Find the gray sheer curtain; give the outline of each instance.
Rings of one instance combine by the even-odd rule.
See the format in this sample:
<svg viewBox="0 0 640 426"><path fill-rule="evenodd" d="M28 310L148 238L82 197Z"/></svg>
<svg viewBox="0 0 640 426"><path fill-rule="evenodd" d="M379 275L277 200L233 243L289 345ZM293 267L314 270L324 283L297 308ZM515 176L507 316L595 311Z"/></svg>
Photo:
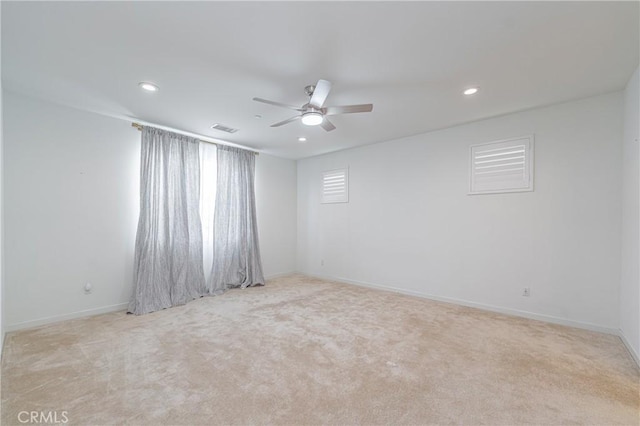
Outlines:
<svg viewBox="0 0 640 426"><path fill-rule="evenodd" d="M217 146L217 189L214 221L213 264L207 284L209 294L219 294L232 287L239 287L243 288L264 283L258 239L254 187L255 163L255 154L246 150L225 146Z"/></svg>
<svg viewBox="0 0 640 426"><path fill-rule="evenodd" d="M185 303L206 293L203 266L202 232L199 211L200 168L199 161L199 142L193 138L144 126L142 131L141 192L140 214L136 239L134 271L134 292L129 305L129 313L142 314Z"/></svg>

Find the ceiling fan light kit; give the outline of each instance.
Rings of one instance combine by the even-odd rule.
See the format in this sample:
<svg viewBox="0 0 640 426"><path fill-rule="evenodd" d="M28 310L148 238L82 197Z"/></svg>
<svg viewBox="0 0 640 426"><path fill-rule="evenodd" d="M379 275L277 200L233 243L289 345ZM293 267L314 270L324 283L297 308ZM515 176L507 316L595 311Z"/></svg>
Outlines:
<svg viewBox="0 0 640 426"><path fill-rule="evenodd" d="M309 126L313 126L320 125L326 131L333 131L336 127L325 117L329 115L336 115L350 113L371 112L373 108L372 104L351 105L331 107L323 107L327 97L331 89L331 84L329 81L320 79L315 86L313 85L305 86L305 92L309 97L309 102L299 107L300 108L278 102L255 97L252 100L297 111L301 114L271 125L271 127L279 127L297 120L301 119L302 123Z"/></svg>
<svg viewBox="0 0 640 426"><path fill-rule="evenodd" d="M312 112L314 111L310 112L303 113L302 118L301 120L303 124L310 126L315 126L321 124L323 120L323 115L319 112Z"/></svg>
<svg viewBox="0 0 640 426"><path fill-rule="evenodd" d="M156 85L152 83L148 82L140 82L139 85L139 87L146 91L151 92L155 92L159 90L159 87Z"/></svg>

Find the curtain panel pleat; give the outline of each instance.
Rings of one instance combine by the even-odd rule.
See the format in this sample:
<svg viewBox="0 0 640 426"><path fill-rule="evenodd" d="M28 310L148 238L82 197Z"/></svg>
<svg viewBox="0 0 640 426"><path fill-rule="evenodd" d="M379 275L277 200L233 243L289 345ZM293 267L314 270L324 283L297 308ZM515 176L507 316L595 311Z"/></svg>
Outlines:
<svg viewBox="0 0 640 426"><path fill-rule="evenodd" d="M208 294L219 294L230 288L238 287L243 288L255 285L264 285L264 279L259 248L256 213L254 184L255 170L255 156L252 152L228 146L219 146L217 152L217 189L214 220L213 262L207 285Z"/></svg>
<svg viewBox="0 0 640 426"><path fill-rule="evenodd" d="M143 314L185 303L206 294L203 266L202 228L199 213L200 182L199 143L196 139L144 126L142 133L140 214L136 239L134 269L134 292L129 305L129 313Z"/></svg>

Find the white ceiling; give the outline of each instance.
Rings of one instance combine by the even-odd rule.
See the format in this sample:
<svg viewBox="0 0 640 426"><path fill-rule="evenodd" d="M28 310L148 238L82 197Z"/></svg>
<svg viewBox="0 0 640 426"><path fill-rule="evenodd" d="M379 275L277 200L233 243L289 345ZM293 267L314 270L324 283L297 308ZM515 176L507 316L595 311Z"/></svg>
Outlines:
<svg viewBox="0 0 640 426"><path fill-rule="evenodd" d="M284 157L299 158L420 133L506 113L622 89L639 62L639 3L585 2L273 2L68 2L2 2L2 78L5 89L104 114L146 121L228 141ZM290 111L251 101L255 96L301 106L307 99L302 88L322 78L333 82L327 105L374 103L374 112L331 117L338 130L329 132L297 122L276 129L269 125L295 115ZM153 81L161 87L157 94L144 93L136 85L141 81ZM209 128L215 122L240 129L232 136ZM461 96L462 89L477 84L482 90L473 97ZM298 136L307 136L308 143L297 143Z"/></svg>

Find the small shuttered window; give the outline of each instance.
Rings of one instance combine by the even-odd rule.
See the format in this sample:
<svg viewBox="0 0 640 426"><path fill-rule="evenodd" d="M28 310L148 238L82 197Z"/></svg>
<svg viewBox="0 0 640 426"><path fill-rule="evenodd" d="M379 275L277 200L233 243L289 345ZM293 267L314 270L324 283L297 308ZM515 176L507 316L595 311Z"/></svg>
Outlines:
<svg viewBox="0 0 640 426"><path fill-rule="evenodd" d="M322 174L322 185L321 192L322 196L321 203L344 203L348 202L348 169L339 169L337 170L327 171Z"/></svg>
<svg viewBox="0 0 640 426"><path fill-rule="evenodd" d="M514 192L533 191L533 156L534 140L532 135L523 137L470 146L470 194Z"/></svg>

